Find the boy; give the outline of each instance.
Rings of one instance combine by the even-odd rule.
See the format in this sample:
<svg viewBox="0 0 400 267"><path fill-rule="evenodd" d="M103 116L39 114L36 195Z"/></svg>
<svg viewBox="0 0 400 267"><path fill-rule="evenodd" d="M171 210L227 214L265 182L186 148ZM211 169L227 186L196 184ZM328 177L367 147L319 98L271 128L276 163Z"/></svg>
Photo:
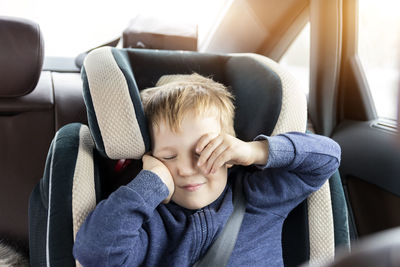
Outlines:
<svg viewBox="0 0 400 267"><path fill-rule="evenodd" d="M272 137L260 135L252 142L244 142L236 138L233 127L234 108L231 95L224 86L198 74L163 76L154 88L144 90L141 94L146 115L149 119L152 142L152 153L143 156L143 170L127 185L121 187L100 203L88 217L78 233L74 247L74 257L85 266L191 266L203 256L221 231L233 211L232 198L232 185L236 178L242 179L243 191L246 201L246 211L235 247L229 261L229 266L282 266L281 231L284 220L290 211L322 185L338 167L340 159L340 148L333 140L322 136L297 133L289 133ZM248 171L243 177L235 177L233 170L228 175L228 169L233 165L257 165L258 171L247 167Z"/></svg>

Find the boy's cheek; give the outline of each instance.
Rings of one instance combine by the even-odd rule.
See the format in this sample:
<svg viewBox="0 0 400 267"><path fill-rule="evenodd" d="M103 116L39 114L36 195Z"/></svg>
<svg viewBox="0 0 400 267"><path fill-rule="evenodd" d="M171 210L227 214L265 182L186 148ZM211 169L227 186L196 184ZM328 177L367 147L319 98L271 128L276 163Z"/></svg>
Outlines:
<svg viewBox="0 0 400 267"><path fill-rule="evenodd" d="M164 161L161 159L156 158L169 170L169 171L172 177L174 178L175 173L174 172L174 168L173 164L169 163L171 162Z"/></svg>
<svg viewBox="0 0 400 267"><path fill-rule="evenodd" d="M226 179L227 177L227 171L228 169L227 164L226 164L221 167L214 173L210 173L206 175L203 176L207 177L207 179L211 180L215 180Z"/></svg>

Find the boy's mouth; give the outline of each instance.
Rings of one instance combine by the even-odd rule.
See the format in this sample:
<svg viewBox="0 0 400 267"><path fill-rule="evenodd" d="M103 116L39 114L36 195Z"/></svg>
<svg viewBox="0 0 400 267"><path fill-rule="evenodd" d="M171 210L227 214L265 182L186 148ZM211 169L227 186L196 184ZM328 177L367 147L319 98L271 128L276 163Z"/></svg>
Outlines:
<svg viewBox="0 0 400 267"><path fill-rule="evenodd" d="M194 192L200 189L202 185L206 184L204 183L197 183L193 184L190 184L180 187L190 192Z"/></svg>

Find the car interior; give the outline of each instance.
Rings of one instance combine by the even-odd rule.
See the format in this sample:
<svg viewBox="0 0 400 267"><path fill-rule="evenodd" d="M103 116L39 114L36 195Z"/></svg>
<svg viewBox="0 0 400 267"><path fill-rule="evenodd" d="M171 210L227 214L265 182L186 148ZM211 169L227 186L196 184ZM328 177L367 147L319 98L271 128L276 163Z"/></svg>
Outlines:
<svg viewBox="0 0 400 267"><path fill-rule="evenodd" d="M139 90L152 86L162 74L194 71L212 75L238 92L243 102L236 122L245 130L240 134L245 140L253 137L252 127L260 128L267 127L270 135L273 131L275 123L262 124L250 117L258 108L254 103L270 107L282 101L272 101L269 94L265 103L245 91L255 80L233 80L242 72L262 83L271 81L271 73L257 76L257 68L271 68L265 60L280 61L305 26L310 24L309 71L309 91L306 102L308 130L331 138L341 145L342 157L340 168L329 181L328 191L329 204L317 210L330 212L331 224L317 224L320 228L314 231L310 225L310 206L306 201L293 210L287 220L283 233L284 266L297 266L313 258L312 233L317 233L317 239L326 232L332 231L333 240L316 244L317 255L325 253L325 245L332 241L333 257L343 250L348 251L358 240L400 226L400 183L398 177L400 173L400 145L397 139L397 121L384 119L378 114L362 62L358 54L358 10L361 0L342 0L322 1L316 0L264 1L227 1L225 10L205 41L199 45L195 30L187 34L175 27L171 30L176 34L154 32L138 20L126 29L121 29L121 37L110 42L105 42L74 57L45 57L46 42L39 24L26 18L0 15L0 215L0 240L29 258L32 266L49 265L49 256L63 266L75 266L70 247L73 243L72 219L64 216L70 209L60 207L57 222L62 230L52 235L53 249L51 255L46 247L48 225L49 183L43 182L51 171L48 166L52 156L51 151L57 132L67 125L90 125L89 112L83 94L85 85L82 77L83 63L87 55L108 45L124 54ZM106 197L119 186L130 181L125 172L116 173L114 169L119 160L103 159L95 153L105 177L103 190L96 191L95 202ZM66 190L59 198L60 203L70 203L71 190ZM133 160L127 169L134 172L141 168L140 161ZM225 62L228 58L237 61L229 74Z"/></svg>
<svg viewBox="0 0 400 267"><path fill-rule="evenodd" d="M137 144L145 143L146 138L133 142L135 134L126 134L136 132L134 124L119 113L122 107L128 106L117 97L124 88L117 80L122 79L129 88L149 88L163 75L177 73L200 73L207 76L213 75L214 79L230 86L236 98L235 103L237 110L235 120L236 132L240 139L250 141L257 132L265 132L271 135L291 131L306 131L306 98L295 82L273 62L256 55L237 54L229 56L205 53L138 49L119 50L103 47L92 51L86 58L82 72L83 82L83 93L88 112L89 128L97 147L92 157L94 168L89 175L85 173L81 179L92 181L83 192L92 192L90 209L80 212L74 210L73 202L64 200L71 199L79 203L87 203L88 193L82 195L82 201L75 197L75 184L83 185L76 176L80 174L79 168L81 151L92 150L93 144L81 150L83 126L75 124L66 126L59 130L51 146L44 177L36 187L30 201L30 240L31 264L39 266L47 262L65 265L73 265L71 232L66 229L76 228L82 213L87 215L100 200L107 198L110 188L117 188L122 175L127 182L141 169L139 160L118 175L100 167L110 165L104 158L118 159L123 158L141 158L136 151ZM349 239L342 239L338 233L348 233L348 224L341 225L341 220L347 220L345 215L332 219L332 209L339 211L345 209L345 202L337 201L335 197L330 198L330 188L345 199L338 177L332 177L331 182L336 181L338 186L332 183L328 183L312 195L286 221L284 232L284 258L288 265L296 265L307 260L317 261L321 257L328 257L334 254L334 240L345 246ZM137 110L129 118L142 117ZM135 99L131 95L133 106L136 106ZM47 227L43 223L47 218ZM58 240L64 240L61 246ZM334 230L333 221L337 224ZM105 97L104 92L110 92ZM103 96L95 98L97 94ZM61 255L60 245L63 249ZM77 147L80 151L76 154ZM105 156L101 157L96 152Z"/></svg>

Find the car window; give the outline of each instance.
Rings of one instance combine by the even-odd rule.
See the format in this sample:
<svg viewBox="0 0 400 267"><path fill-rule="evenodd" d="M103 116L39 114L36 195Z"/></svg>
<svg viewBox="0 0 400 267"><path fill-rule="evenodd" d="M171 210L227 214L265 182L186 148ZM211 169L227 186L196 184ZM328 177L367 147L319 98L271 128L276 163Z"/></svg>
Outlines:
<svg viewBox="0 0 400 267"><path fill-rule="evenodd" d="M399 14L400 6L400 1L386 0L379 1L371 0L360 0L358 3L359 12L358 21L358 55L360 59L376 109L377 113L380 118L397 120L397 105L399 77L400 45L400 18Z"/></svg>
<svg viewBox="0 0 400 267"><path fill-rule="evenodd" d="M131 20L138 14L150 14L158 17L164 21L180 21L198 25L199 42L201 42L212 29L218 18L234 0L171 0L167 1L161 0L132 0L128 1L122 0L115 0L111 3L107 0L86 1L76 0L63 1L55 0L0 0L0 15L19 17L32 20L39 24L45 41L45 55L59 57L74 57L83 52L115 39L120 36Z"/></svg>
<svg viewBox="0 0 400 267"><path fill-rule="evenodd" d="M295 77L301 84L304 89L306 94L308 95L309 89L310 65L310 23L307 23L298 35L294 40L288 49L285 53L281 58L279 62L282 66L295 76Z"/></svg>

